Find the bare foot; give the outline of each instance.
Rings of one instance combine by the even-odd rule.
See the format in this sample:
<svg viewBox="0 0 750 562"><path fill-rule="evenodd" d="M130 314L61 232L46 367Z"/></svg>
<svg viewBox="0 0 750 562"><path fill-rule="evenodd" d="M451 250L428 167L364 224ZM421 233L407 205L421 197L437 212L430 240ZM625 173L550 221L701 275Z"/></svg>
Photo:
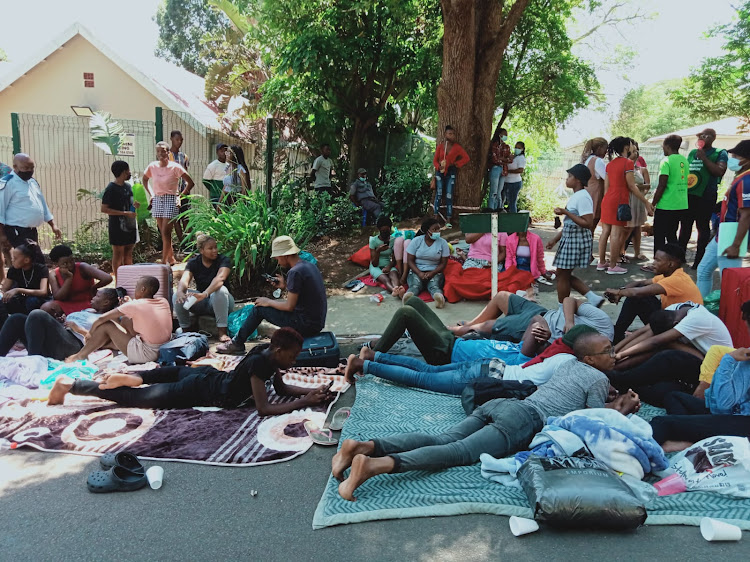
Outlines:
<svg viewBox="0 0 750 562"><path fill-rule="evenodd" d="M690 447L694 444L689 441L668 441L663 442L662 447L665 453L680 452Z"/></svg>
<svg viewBox="0 0 750 562"><path fill-rule="evenodd" d="M358 455L371 454L374 450L373 442L361 442L350 439L346 439L339 450L332 459L332 473L335 478L341 482L344 482L344 472L351 466L353 458Z"/></svg>
<svg viewBox="0 0 750 562"><path fill-rule="evenodd" d="M347 360L347 365L345 371L345 378L348 383L353 384L356 382L355 375L362 372L363 363L364 361L352 353Z"/></svg>
<svg viewBox="0 0 750 562"><path fill-rule="evenodd" d="M224 343L231 341L231 337L228 335L227 330L226 328L222 329L220 327L219 331L219 335L218 336L219 342Z"/></svg>
<svg viewBox="0 0 750 562"><path fill-rule="evenodd" d="M114 373L105 377L104 381L98 387L103 390L108 389L113 389L121 387L137 387L143 384L143 380L140 376L127 374Z"/></svg>
<svg viewBox="0 0 750 562"><path fill-rule="evenodd" d="M363 454L358 454L353 459L351 465L351 471L348 478L340 484L338 490L341 497L346 500L351 501L356 501L354 493L359 486L371 477L381 474L388 473L393 470L394 462L391 457L375 458L371 458Z"/></svg>
<svg viewBox="0 0 750 562"><path fill-rule="evenodd" d="M363 360L374 360L375 358L375 353L376 353L373 349L366 347L362 347L360 351L359 358Z"/></svg>
<svg viewBox="0 0 750 562"><path fill-rule="evenodd" d="M71 390L74 380L68 377L60 377L55 382L48 397L48 405L63 405L66 394Z"/></svg>
<svg viewBox="0 0 750 562"><path fill-rule="evenodd" d="M76 361L80 361L85 359L85 357L80 357L79 354L75 354L66 358L64 362L67 363L71 363Z"/></svg>

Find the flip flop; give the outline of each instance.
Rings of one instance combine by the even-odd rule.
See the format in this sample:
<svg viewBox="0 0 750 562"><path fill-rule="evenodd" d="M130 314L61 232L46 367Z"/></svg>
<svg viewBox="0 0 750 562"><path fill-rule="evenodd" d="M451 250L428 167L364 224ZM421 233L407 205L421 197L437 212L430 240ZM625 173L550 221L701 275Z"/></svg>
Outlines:
<svg viewBox="0 0 750 562"><path fill-rule="evenodd" d="M324 446L333 446L338 444L338 440L332 434L331 430L320 429L312 420L308 420L303 424L306 430L313 443Z"/></svg>
<svg viewBox="0 0 750 562"><path fill-rule="evenodd" d="M116 466L122 468L135 474L145 474L145 469L138 458L130 452L121 452L117 453L106 453L99 458L102 469L106 471Z"/></svg>
<svg viewBox="0 0 750 562"><path fill-rule="evenodd" d="M144 474L135 474L121 467L115 466L106 471L95 471L90 474L87 480L87 486L90 492L95 493L103 493L121 491L134 491L145 487L149 482Z"/></svg>
<svg viewBox="0 0 750 562"><path fill-rule="evenodd" d="M353 292L357 292L364 288L366 285L362 281L358 281L356 285L350 290Z"/></svg>
<svg viewBox="0 0 750 562"><path fill-rule="evenodd" d="M351 414L351 408L345 407L340 409L335 412L329 425L329 429L335 431L340 431L343 427L348 418Z"/></svg>

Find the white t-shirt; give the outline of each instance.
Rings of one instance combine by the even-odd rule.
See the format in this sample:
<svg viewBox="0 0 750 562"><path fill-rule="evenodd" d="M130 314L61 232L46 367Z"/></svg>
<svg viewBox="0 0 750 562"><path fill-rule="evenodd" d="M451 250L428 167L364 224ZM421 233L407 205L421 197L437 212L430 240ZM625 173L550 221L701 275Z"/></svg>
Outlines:
<svg viewBox="0 0 750 562"><path fill-rule="evenodd" d="M514 381L528 380L537 385L543 384L548 381L559 366L568 361L575 360L575 356L565 353L561 353L548 358L541 362L524 368L520 365L506 365L503 375L503 380L516 380Z"/></svg>
<svg viewBox="0 0 750 562"><path fill-rule="evenodd" d="M669 306L664 310L676 310L686 304L692 305L687 314L674 328L699 350L705 354L711 346L715 345L733 347L732 338L725 324L716 316L707 310L704 306L689 302Z"/></svg>
<svg viewBox="0 0 750 562"><path fill-rule="evenodd" d="M510 169L514 169L525 168L526 164L525 156L523 154L514 156L512 163L507 167ZM506 179L506 183L516 183L522 181L522 177L520 173L508 173Z"/></svg>
<svg viewBox="0 0 750 562"><path fill-rule="evenodd" d="M316 189L331 187L330 174L332 166L332 162L331 158L325 158L321 155L315 159L312 169L315 170L315 177L314 188Z"/></svg>
<svg viewBox="0 0 750 562"><path fill-rule="evenodd" d="M203 179L210 180L223 180L228 173L228 168L229 164L225 162L223 163L216 159L209 164L204 172Z"/></svg>
<svg viewBox="0 0 750 562"><path fill-rule="evenodd" d="M432 271L438 266L442 258L450 256L450 248L447 242L442 238L436 240L429 247L425 241L424 235L420 235L413 239L407 248L407 253L415 256L415 264L420 271Z"/></svg>
<svg viewBox="0 0 750 562"><path fill-rule="evenodd" d="M585 164L587 167L591 159L595 157L595 174L596 179L606 179L607 174L606 169L606 164L603 159L598 157L594 155L592 155L586 160Z"/></svg>
<svg viewBox="0 0 750 562"><path fill-rule="evenodd" d="M566 209L575 215L579 217L594 213L593 201L589 192L585 189L581 189L570 197L566 205ZM566 223L575 224L571 218L566 216L564 222Z"/></svg>

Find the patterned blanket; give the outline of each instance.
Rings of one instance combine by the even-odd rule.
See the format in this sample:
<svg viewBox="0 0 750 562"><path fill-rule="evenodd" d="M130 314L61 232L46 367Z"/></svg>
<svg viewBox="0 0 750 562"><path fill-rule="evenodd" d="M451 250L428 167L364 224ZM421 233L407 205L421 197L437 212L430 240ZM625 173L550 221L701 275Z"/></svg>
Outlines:
<svg viewBox="0 0 750 562"><path fill-rule="evenodd" d="M511 516L532 517L532 511L522 490L492 483L481 476L480 465L476 464L437 472L414 472L373 477L357 489L357 502L344 501L338 494L338 483L333 477L329 478L313 519L313 529L343 524L377 520L482 513ZM441 433L465 418L459 398L451 396L397 386L368 375L357 383L357 396L352 412L343 429L341 441L347 438L363 440L412 431ZM736 499L718 494L691 492L658 498L649 506L647 524L675 524L698 525L703 515L726 520L750 530L750 500ZM641 411L645 419L659 414L659 409L645 406Z"/></svg>
<svg viewBox="0 0 750 562"><path fill-rule="evenodd" d="M301 410L278 416L261 417L253 407L237 409L199 408L176 410L158 410L127 408L97 398L67 395L65 406L48 406L45 400L48 390L27 391L25 398L8 402L0 408L0 438L8 439L18 447L31 447L42 451L91 455L126 449L145 459L190 462L224 466L250 466L280 462L299 456L311 447L312 443L304 428L304 420L312 420L322 427L332 404ZM313 388L333 379L332 391L339 395L349 387L339 369L302 368L284 373L284 380L290 384ZM269 398L270 403L285 403L294 398L277 396L271 387ZM242 358L226 358L219 367L229 370Z"/></svg>

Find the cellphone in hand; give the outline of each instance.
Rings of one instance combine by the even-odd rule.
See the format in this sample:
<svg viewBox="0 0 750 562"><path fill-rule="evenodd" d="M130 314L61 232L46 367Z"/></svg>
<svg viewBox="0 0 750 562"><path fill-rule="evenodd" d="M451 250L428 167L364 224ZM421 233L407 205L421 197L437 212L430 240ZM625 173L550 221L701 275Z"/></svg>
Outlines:
<svg viewBox="0 0 750 562"><path fill-rule="evenodd" d="M272 276L266 273L263 273L262 276L266 281L273 283L277 281L279 280L274 276Z"/></svg>

